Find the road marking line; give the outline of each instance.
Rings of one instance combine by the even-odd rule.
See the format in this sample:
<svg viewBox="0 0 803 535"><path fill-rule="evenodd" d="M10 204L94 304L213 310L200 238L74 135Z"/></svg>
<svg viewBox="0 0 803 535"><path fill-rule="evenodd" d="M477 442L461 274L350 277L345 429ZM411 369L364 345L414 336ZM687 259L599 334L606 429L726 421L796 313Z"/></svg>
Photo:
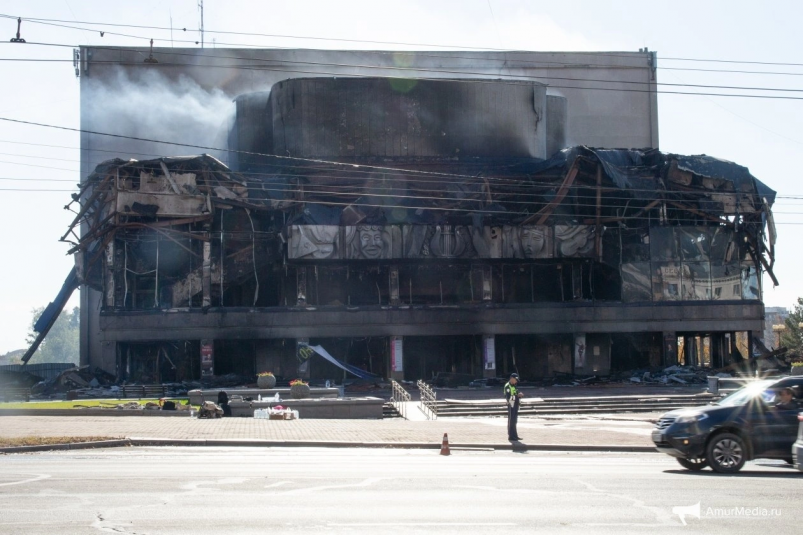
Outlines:
<svg viewBox="0 0 803 535"><path fill-rule="evenodd" d="M452 523L446 522L388 522L386 523L328 523L327 526L340 527L379 527L402 526L406 527L427 526L518 526L514 523L502 523L498 522L488 523L460 523L456 522Z"/></svg>
<svg viewBox="0 0 803 535"><path fill-rule="evenodd" d="M334 485L312 487L292 490L280 493L283 495L304 493L316 491L337 489L369 486L386 478L369 478L357 483L352 484Z"/></svg>
<svg viewBox="0 0 803 535"><path fill-rule="evenodd" d="M15 485L38 481L52 477L46 474L43 474L36 477L20 481L4 483L0 483L0 486L6 486Z"/></svg>

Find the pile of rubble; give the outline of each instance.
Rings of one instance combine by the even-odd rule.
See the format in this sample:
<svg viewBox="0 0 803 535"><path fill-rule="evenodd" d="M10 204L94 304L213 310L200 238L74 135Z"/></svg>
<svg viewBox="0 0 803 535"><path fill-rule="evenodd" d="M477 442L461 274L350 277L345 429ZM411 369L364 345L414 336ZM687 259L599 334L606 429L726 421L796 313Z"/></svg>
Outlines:
<svg viewBox="0 0 803 535"><path fill-rule="evenodd" d="M31 386L31 392L34 396L42 398L55 397L68 393L75 398L120 398L123 390L123 385L118 383L114 376L97 367L83 366L68 369L49 379L42 380ZM191 381L178 383L164 383L166 397L176 397L185 396L189 390L202 387L200 382ZM230 381L232 377L222 376Z"/></svg>
<svg viewBox="0 0 803 535"><path fill-rule="evenodd" d="M42 378L34 374L28 372L10 371L2 371L0 374L0 390L7 387L12 388L29 388L42 380Z"/></svg>
<svg viewBox="0 0 803 535"><path fill-rule="evenodd" d="M675 365L660 369L653 368L640 370L635 370L619 373L619 379L623 382L627 382L635 384L654 384L675 385L698 384L706 384L709 376L726 377L731 377L731 373L716 373L710 368L690 366L681 366Z"/></svg>
<svg viewBox="0 0 803 535"><path fill-rule="evenodd" d="M115 377L99 368L90 369L90 366L82 366L64 370L56 376L42 381L32 386L32 394L42 396L66 392L73 390L100 390L111 385L115 382Z"/></svg>
<svg viewBox="0 0 803 535"><path fill-rule="evenodd" d="M706 384L710 375L723 378L733 377L731 373L718 372L708 367L686 366L675 365L663 368L657 367L649 367L618 372L612 372L610 376L579 376L571 374L557 374L553 377L543 381L543 386L571 387L578 386L629 384L642 384L656 386L665 385L670 386L693 385Z"/></svg>
<svg viewBox="0 0 803 535"><path fill-rule="evenodd" d="M143 404L137 401L131 401L120 403L107 403L102 402L98 405L82 405L78 404L74 405L74 409L91 409L120 410L131 411L154 410L185 411L183 412L193 411L193 407L188 403L183 404L177 401L165 400L158 402L147 402Z"/></svg>

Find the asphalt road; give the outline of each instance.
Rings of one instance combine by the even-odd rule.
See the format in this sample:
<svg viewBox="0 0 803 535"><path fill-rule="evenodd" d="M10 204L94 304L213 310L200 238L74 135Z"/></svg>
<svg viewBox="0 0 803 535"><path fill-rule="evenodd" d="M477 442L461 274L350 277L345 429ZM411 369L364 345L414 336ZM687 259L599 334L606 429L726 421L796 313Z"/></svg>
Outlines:
<svg viewBox="0 0 803 535"><path fill-rule="evenodd" d="M799 533L803 515L803 474L774 461L751 462L735 477L684 471L671 458L658 454L515 453L507 451L455 451L448 457L438 455L437 450L386 450L279 448L124 448L116 449L0 455L0 534L128 533L132 534L271 533L491 533L495 535L526 532L597 533ZM672 508L699 504L700 517L685 516L686 527Z"/></svg>

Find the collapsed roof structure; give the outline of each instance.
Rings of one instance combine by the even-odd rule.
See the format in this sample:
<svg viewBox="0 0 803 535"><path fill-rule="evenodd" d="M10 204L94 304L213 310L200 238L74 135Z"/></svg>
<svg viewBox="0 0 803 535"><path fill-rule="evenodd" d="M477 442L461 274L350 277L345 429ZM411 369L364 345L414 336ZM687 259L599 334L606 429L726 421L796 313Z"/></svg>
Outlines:
<svg viewBox="0 0 803 535"><path fill-rule="evenodd" d="M626 246L650 246L650 240L631 240L653 227L695 228L691 233L729 234L727 244L715 243L730 262L750 260L756 269L765 268L773 279L775 235L771 209L775 193L739 165L703 155L690 157L662 153L656 150L617 150L574 147L563 150L548 160L496 162L426 162L425 169L413 162L393 168L370 165L358 166L300 161L273 173L240 175L209 155L140 161L113 159L99 165L72 200L81 207L62 240L72 244L69 254L77 253L79 281L99 290L103 288L102 254L115 238L125 240L125 234L148 228L193 255L177 238L209 242L204 233L224 209L241 208L253 224L250 211L260 212L260 242L285 240L297 229L332 226L430 227L449 226L466 231L460 254L443 254L448 258L525 258L524 253L492 251L483 234L485 227L545 227L545 236L552 237L545 224L579 228L590 238L583 256L616 265L631 254ZM664 246L682 250L687 260L690 248L708 251L711 245L699 239L702 234ZM257 260L253 243L238 258L253 264ZM281 252L282 260L303 259L306 255L292 249ZM416 258L415 252L389 251L383 258ZM348 255L332 253L315 258L348 259ZM536 258L552 258L552 251L545 251ZM741 258L735 253L734 242L742 249ZM710 253L694 252L693 256L708 257ZM79 224L87 226L79 238Z"/></svg>

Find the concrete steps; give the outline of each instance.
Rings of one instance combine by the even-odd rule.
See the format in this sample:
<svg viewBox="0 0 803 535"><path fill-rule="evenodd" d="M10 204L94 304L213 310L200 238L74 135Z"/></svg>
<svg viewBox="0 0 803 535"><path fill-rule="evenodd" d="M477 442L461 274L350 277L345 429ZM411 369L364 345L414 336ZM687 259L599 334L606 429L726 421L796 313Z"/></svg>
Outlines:
<svg viewBox="0 0 803 535"><path fill-rule="evenodd" d="M640 412L665 412L670 410L702 406L719 399L719 396L705 395L631 396L586 397L568 398L555 398L523 401L519 414L524 415L594 414ZM503 399L471 400L456 400L446 399L437 401L438 417L503 416L508 413ZM386 402L383 408L383 418L396 418L401 417L390 402Z"/></svg>
<svg viewBox="0 0 803 535"><path fill-rule="evenodd" d="M635 412L662 412L682 408L705 405L718 398L711 396L686 395L688 396L620 396L600 398L561 398L545 399L537 401L523 402L519 413L523 415L532 414L585 414ZM507 413L504 401L500 400L465 401L461 400L442 400L438 402L438 417L477 416L500 416Z"/></svg>
<svg viewBox="0 0 803 535"><path fill-rule="evenodd" d="M401 415L397 411L393 405L393 404L389 402L385 402L383 406L383 419L394 418L401 418Z"/></svg>

